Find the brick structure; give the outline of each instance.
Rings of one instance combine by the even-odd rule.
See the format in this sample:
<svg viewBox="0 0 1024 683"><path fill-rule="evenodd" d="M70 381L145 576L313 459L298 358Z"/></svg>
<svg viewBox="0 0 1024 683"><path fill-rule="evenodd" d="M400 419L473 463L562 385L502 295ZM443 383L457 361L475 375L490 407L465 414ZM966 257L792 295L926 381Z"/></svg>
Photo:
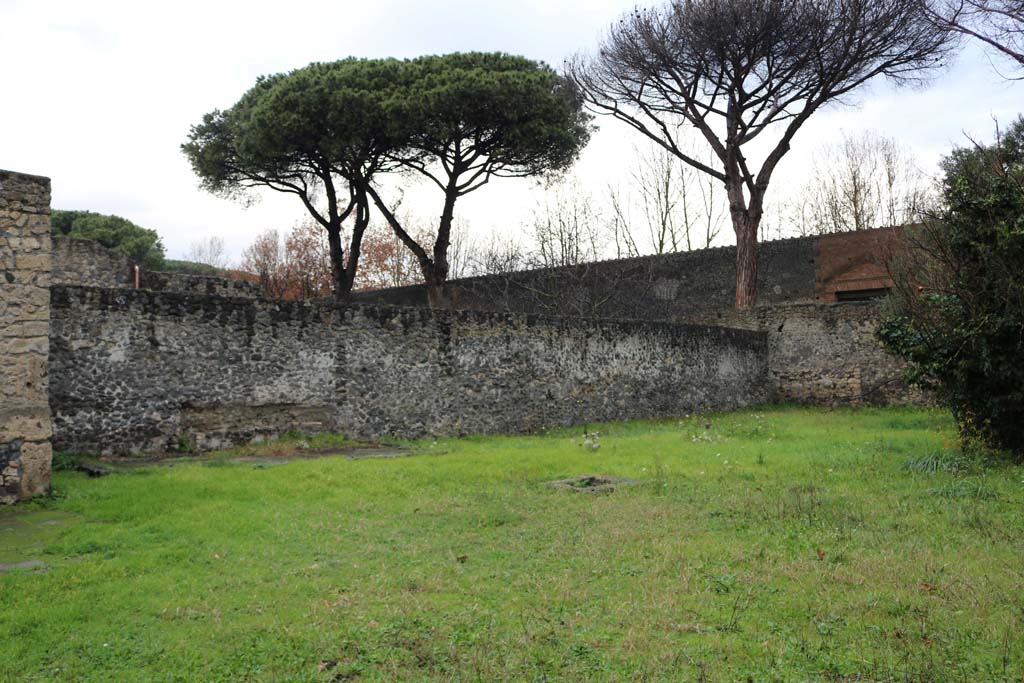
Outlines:
<svg viewBox="0 0 1024 683"><path fill-rule="evenodd" d="M815 298L820 303L832 303L845 301L864 300L884 296L893 285L886 264L893 252L904 246L904 228L884 228L880 229L824 235L815 238L814 247Z"/></svg>
<svg viewBox="0 0 1024 683"><path fill-rule="evenodd" d="M50 226L50 179L0 170L0 393L0 503L8 504L46 492L50 485L51 457L51 421L48 390L51 255Z"/></svg>

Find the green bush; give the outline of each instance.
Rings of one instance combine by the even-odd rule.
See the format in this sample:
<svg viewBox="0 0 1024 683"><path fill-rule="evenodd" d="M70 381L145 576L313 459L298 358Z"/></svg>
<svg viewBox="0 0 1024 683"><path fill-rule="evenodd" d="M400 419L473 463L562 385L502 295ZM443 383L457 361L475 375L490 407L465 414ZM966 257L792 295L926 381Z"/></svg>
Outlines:
<svg viewBox="0 0 1024 683"><path fill-rule="evenodd" d="M207 276L220 276L222 272L219 268L207 264L189 261L168 259L164 261L163 268L166 271L183 273L188 275Z"/></svg>
<svg viewBox="0 0 1024 683"><path fill-rule="evenodd" d="M980 441L989 447L1011 451L1017 459L1024 459L1024 118L1019 119L990 146L980 145L955 151L944 161L943 210L919 230L910 233L911 248L894 265L895 294L891 313L879 328L879 338L893 352L911 362L910 379L929 388L952 410L965 443Z"/></svg>
<svg viewBox="0 0 1024 683"><path fill-rule="evenodd" d="M87 211L75 211L53 210L51 217L51 233L56 236L65 235L94 240L108 248L125 254L140 266L150 269L160 269L164 264L164 248L158 235L155 231L143 228L126 219L113 215L105 215Z"/></svg>

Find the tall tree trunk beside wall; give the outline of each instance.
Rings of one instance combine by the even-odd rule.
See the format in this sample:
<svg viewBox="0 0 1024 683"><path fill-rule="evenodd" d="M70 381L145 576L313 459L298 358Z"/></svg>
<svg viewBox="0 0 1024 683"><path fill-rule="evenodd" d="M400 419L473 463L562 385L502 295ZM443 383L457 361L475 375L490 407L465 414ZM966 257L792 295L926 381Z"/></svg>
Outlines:
<svg viewBox="0 0 1024 683"><path fill-rule="evenodd" d="M745 222L737 230L737 246L736 277L735 284L736 288L735 305L737 309L745 309L756 305L758 258L757 227Z"/></svg>

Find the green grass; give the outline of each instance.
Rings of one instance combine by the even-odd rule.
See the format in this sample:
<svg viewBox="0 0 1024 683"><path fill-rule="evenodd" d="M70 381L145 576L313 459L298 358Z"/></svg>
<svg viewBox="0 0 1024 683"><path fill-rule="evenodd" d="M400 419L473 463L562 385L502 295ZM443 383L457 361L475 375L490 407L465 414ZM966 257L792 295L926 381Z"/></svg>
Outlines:
<svg viewBox="0 0 1024 683"><path fill-rule="evenodd" d="M661 422L600 426L601 450L587 452L577 431L534 437L481 437L421 443L422 456L391 460L304 459L268 469L233 463L148 468L94 480L70 471L55 474L55 497L19 509L17 515L59 514L60 526L9 525L21 555L46 561L48 570L0 573L0 681L269 681L1024 681L1024 467L956 465L952 422L941 412L909 409L821 410L773 408ZM588 472L636 478L643 482L602 496L550 489L543 482Z"/></svg>

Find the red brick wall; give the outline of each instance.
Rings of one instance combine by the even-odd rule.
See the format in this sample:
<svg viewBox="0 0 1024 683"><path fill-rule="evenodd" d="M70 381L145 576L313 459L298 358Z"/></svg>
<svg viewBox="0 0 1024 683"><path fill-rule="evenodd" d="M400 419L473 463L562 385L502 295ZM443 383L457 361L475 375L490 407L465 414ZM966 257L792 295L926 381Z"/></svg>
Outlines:
<svg viewBox="0 0 1024 683"><path fill-rule="evenodd" d="M888 288L893 286L885 265L891 253L902 244L902 228L887 228L875 230L841 233L820 236L815 241L815 288L816 300L821 303L837 302L837 292Z"/></svg>

